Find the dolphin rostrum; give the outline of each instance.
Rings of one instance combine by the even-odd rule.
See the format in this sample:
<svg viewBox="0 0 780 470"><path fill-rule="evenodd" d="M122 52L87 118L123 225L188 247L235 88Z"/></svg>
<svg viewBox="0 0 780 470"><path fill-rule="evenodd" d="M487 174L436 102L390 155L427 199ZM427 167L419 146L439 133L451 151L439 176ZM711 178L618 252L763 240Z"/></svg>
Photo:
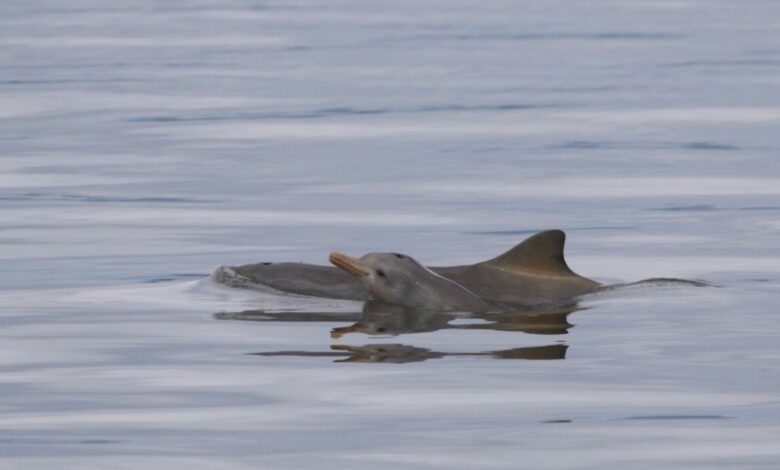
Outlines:
<svg viewBox="0 0 780 470"><path fill-rule="evenodd" d="M474 293L453 281L435 273L407 255L396 253L369 253L359 258L354 258L338 252L332 252L329 257L331 263L358 278L369 292L372 299L399 306L420 310L483 312L489 310L488 304Z"/></svg>
<svg viewBox="0 0 780 470"><path fill-rule="evenodd" d="M565 233L560 230L548 230L537 233L495 258L474 264L444 267L430 267L431 271L453 281L484 300L515 305L529 305L558 304L599 289L602 284L574 273L568 266L564 258ZM339 299L364 300L368 299L368 290L356 277L338 268L300 263L260 263L233 267L219 267L212 276L213 280L234 286L267 287L289 293Z"/></svg>

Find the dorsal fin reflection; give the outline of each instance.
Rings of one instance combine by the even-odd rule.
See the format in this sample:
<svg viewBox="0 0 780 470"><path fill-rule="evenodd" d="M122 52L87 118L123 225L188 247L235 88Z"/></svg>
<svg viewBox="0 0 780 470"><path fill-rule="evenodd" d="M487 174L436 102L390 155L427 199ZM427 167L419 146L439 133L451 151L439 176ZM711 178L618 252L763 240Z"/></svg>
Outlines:
<svg viewBox="0 0 780 470"><path fill-rule="evenodd" d="M331 339L344 340L350 335L357 333L382 337L431 332L447 329L470 330L490 330L538 335L565 335L572 326L567 320L568 315L581 308L574 304L556 308L515 310L490 313L461 314L453 312L427 311L414 310L380 302L365 302L362 312L307 312L250 310L232 313L225 312L214 314L214 319L227 320L294 323L301 322L320 322L324 323L345 322L349 325L335 327L330 330ZM274 351L251 353L260 356L293 356L334 357L339 362L376 362L399 363L413 362L447 356L482 356L505 359L564 359L567 346L563 344L515 348L480 352L440 352L421 347L398 344L382 344L376 343L357 346L339 344L331 345L331 351Z"/></svg>
<svg viewBox="0 0 780 470"><path fill-rule="evenodd" d="M555 344L531 347L523 347L487 352L440 352L414 346L399 344L384 344L377 343L360 346L341 345L339 344L330 346L331 351L316 352L298 351L285 351L248 353L252 355L266 357L321 357L336 358L333 362L389 363L398 364L450 357L459 357L482 356L498 359L553 360L564 360L568 346L564 344Z"/></svg>

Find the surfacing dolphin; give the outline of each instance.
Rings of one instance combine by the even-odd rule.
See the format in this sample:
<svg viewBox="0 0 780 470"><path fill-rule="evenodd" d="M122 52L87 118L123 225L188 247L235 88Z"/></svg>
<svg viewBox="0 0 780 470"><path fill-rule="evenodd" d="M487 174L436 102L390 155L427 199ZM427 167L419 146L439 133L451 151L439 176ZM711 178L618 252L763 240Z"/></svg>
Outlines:
<svg viewBox="0 0 780 470"><path fill-rule="evenodd" d="M517 305L527 305L558 304L599 289L602 284L574 273L568 266L564 258L565 233L559 230L549 230L535 234L498 257L474 264L444 267L429 267L431 271L453 281L486 301ZM300 263L259 263L233 267L219 267L212 276L213 280L229 285L245 287L267 287L289 293L321 297L354 300L366 300L369 292L356 277L338 268Z"/></svg>
<svg viewBox="0 0 780 470"><path fill-rule="evenodd" d="M367 289L372 299L387 303L417 310L480 312L488 311L490 307L487 303L475 294L459 284L432 271L407 255L396 253L369 253L359 258L354 258L338 252L332 252L329 257L330 262L356 277Z"/></svg>
<svg viewBox="0 0 780 470"><path fill-rule="evenodd" d="M601 288L601 284L595 281L579 275L570 269L564 258L565 233L560 230L549 230L535 234L506 252L492 259L475 264L449 267L432 268L439 274L460 284L484 299L504 304L520 305L562 304L582 295L593 292Z"/></svg>

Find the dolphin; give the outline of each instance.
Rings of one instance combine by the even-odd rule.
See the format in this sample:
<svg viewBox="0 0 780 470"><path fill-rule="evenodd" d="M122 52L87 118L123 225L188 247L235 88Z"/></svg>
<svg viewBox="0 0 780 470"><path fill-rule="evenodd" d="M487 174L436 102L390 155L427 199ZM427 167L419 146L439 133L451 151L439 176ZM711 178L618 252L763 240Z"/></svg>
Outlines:
<svg viewBox="0 0 780 470"><path fill-rule="evenodd" d="M248 287L262 290L266 288L276 291L300 295L347 300L367 300L368 292L356 278L348 273L335 267L293 262L264 262L234 267L222 266L216 269L210 278L214 281L234 287Z"/></svg>
<svg viewBox="0 0 780 470"><path fill-rule="evenodd" d="M429 267L431 271L458 284L486 301L514 305L535 306L549 304L564 304L579 296L596 291L603 287L600 283L577 274L569 268L564 258L565 233L560 230L547 230L535 234L497 257L473 264L444 267ZM264 288L295 294L351 300L367 300L369 293L360 280L353 275L335 267L298 263L258 263L234 267L223 266L217 269L211 277L215 281L234 286Z"/></svg>
<svg viewBox="0 0 780 470"><path fill-rule="evenodd" d="M434 272L407 255L396 253L368 253L359 258L354 258L338 252L332 252L329 257L331 263L358 278L368 291L372 300L376 300L389 304L419 310L479 312L489 311L490 306L477 295L457 283Z"/></svg>
<svg viewBox="0 0 780 470"><path fill-rule="evenodd" d="M516 305L534 305L567 303L572 299L598 290L602 287L600 283L580 275L571 270L564 259L565 232L558 230L549 230L535 234L506 252L492 259L475 264L449 267L432 268L437 273L467 288L482 298L498 303Z"/></svg>

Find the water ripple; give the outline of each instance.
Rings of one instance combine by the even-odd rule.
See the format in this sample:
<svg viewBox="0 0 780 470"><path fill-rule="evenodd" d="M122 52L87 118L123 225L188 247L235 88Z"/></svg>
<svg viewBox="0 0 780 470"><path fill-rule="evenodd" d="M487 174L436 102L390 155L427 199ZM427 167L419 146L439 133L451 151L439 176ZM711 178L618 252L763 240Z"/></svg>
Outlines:
<svg viewBox="0 0 780 470"><path fill-rule="evenodd" d="M111 196L102 196L78 194L66 193L62 194L56 193L34 192L29 192L17 194L0 195L0 201L17 202L33 201L37 202L46 201L60 201L73 202L96 203L184 203L188 204L195 203L204 203L213 201L182 197L133 197Z"/></svg>
<svg viewBox="0 0 780 470"><path fill-rule="evenodd" d="M169 115L141 116L129 118L127 122L146 123L191 122L226 121L237 120L315 119L342 116L355 116L378 115L398 113L410 114L423 113L458 112L468 112L481 111L498 112L563 107L559 104L506 103L502 104L474 105L455 104L423 106L412 108L363 108L341 107L323 108L310 111L290 112L234 113L189 116L181 115Z"/></svg>

